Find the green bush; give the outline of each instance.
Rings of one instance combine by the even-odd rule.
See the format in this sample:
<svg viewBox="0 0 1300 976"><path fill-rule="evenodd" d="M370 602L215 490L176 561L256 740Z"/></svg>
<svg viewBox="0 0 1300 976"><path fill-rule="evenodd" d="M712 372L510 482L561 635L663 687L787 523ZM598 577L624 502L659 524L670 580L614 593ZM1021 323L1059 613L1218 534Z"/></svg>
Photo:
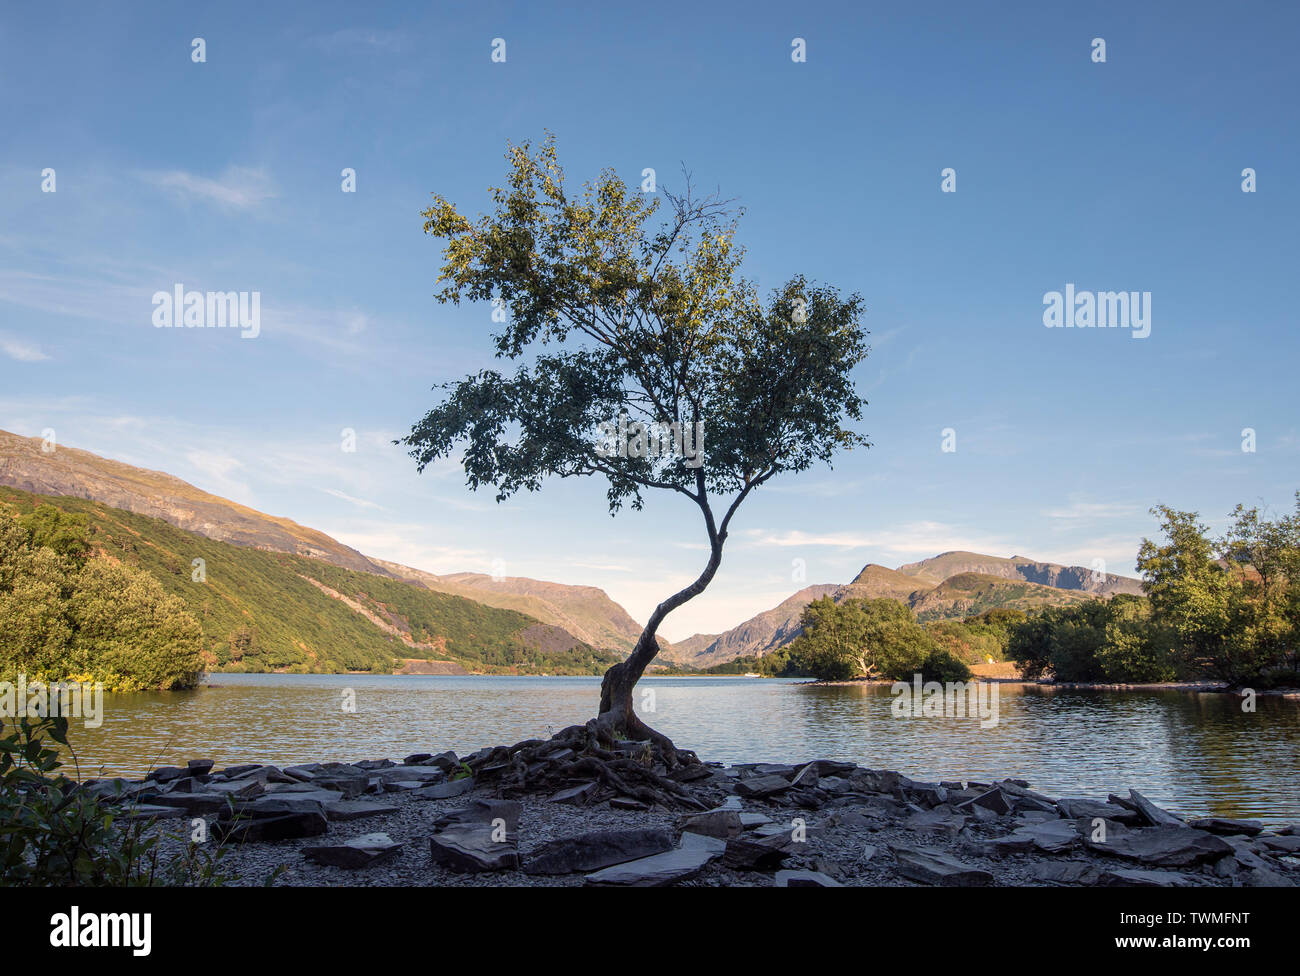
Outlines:
<svg viewBox="0 0 1300 976"><path fill-rule="evenodd" d="M142 821L119 823L119 809L81 787L77 782L55 771L61 766L57 750L46 745L46 738L69 749L66 717L49 717L35 721L24 718L6 727L0 721L0 886L54 887L183 885L190 886L219 886L229 879L217 870L228 849L224 845L200 846L175 836L180 851L167 857L162 851L163 836Z"/></svg>
<svg viewBox="0 0 1300 976"><path fill-rule="evenodd" d="M89 558L84 519L59 515L58 510L44 504L22 520L0 509L0 679L12 679L21 674L32 680L55 682L70 679L101 682L113 691L194 687L203 671L202 629L178 598L168 596L154 578L143 571L102 558Z"/></svg>
<svg viewBox="0 0 1300 976"><path fill-rule="evenodd" d="M966 663L944 648L936 648L927 655L920 669L923 681L954 682L963 682L971 679L971 672Z"/></svg>

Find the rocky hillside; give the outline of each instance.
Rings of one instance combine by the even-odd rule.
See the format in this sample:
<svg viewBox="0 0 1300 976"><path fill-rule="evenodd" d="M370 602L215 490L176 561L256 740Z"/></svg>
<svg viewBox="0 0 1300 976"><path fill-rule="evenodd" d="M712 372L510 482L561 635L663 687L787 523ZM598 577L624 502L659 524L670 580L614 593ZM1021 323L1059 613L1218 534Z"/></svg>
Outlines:
<svg viewBox="0 0 1300 976"><path fill-rule="evenodd" d="M972 572L956 574L931 589L919 591L908 601L920 621L958 619L994 608L1015 609L1025 611L1051 606L1082 602L1099 594L1059 588Z"/></svg>
<svg viewBox="0 0 1300 976"><path fill-rule="evenodd" d="M957 575L970 573L1018 580L1064 590L1082 591L1095 596L1110 596L1118 593L1141 594L1140 580L1109 574L1094 576L1093 570L1081 567L1034 561L1020 555L1007 558L962 551L951 551L921 561L900 566L898 572L935 586Z"/></svg>
<svg viewBox="0 0 1300 976"><path fill-rule="evenodd" d="M349 569L385 576L390 574L363 555L323 533L291 521L259 512L202 490L168 474L127 465L86 451L60 445L49 453L42 452L42 440L0 431L0 484L35 494L89 499L119 509L163 520L181 529L235 545L314 558Z"/></svg>
<svg viewBox="0 0 1300 976"><path fill-rule="evenodd" d="M519 577L494 578L486 574L466 573L438 575L383 560L373 559L380 566L397 577L414 581L434 591L458 595L491 606L525 613L543 622L560 627L589 645L629 654L643 628L601 589L589 586L569 585Z"/></svg>

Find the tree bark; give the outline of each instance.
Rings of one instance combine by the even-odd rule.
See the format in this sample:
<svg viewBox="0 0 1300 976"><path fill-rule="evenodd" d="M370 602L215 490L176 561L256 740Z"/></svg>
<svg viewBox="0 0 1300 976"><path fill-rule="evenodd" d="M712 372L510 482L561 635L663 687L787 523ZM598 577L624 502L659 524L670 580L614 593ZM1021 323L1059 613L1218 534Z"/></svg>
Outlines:
<svg viewBox="0 0 1300 976"><path fill-rule="evenodd" d="M607 670L602 681L599 712L592 724L597 736L608 742L615 739L648 740L662 752L670 766L677 762L677 750L670 739L644 723L636 713L633 702L634 687L660 650L656 637L657 628L668 614L701 593L708 585L716 573L721 561L723 538L718 538L712 543L709 562L699 577L691 584L658 605L646 625L629 657Z"/></svg>

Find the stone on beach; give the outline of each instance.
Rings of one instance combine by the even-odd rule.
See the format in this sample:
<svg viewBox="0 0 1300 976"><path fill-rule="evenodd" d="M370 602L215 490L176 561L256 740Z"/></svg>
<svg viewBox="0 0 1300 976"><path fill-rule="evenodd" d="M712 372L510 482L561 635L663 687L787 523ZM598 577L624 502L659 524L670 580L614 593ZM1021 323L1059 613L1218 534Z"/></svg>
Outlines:
<svg viewBox="0 0 1300 976"><path fill-rule="evenodd" d="M673 846L672 838L666 830L650 829L596 831L551 841L531 853L523 867L524 873L532 875L555 875L591 871L669 851Z"/></svg>
<svg viewBox="0 0 1300 976"><path fill-rule="evenodd" d="M306 847L302 850L306 857L318 863L350 869L363 868L397 854L401 849L402 845L393 841L386 833L372 833L336 844Z"/></svg>
<svg viewBox="0 0 1300 976"><path fill-rule="evenodd" d="M993 883L992 873L964 863L939 850L923 848L912 848L894 845L890 847L898 865L899 874L906 878L932 885L950 887L988 886Z"/></svg>

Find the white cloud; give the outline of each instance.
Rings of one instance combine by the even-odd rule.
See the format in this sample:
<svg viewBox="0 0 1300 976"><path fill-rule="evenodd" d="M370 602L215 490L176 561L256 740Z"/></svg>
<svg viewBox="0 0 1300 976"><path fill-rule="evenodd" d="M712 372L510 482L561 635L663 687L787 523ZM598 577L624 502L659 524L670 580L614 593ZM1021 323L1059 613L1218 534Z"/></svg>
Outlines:
<svg viewBox="0 0 1300 976"><path fill-rule="evenodd" d="M231 166L224 171L218 179L212 179L182 170L160 171L146 171L139 174L141 180L172 192L186 202L197 201L215 204L224 210L254 210L277 195L265 170Z"/></svg>
<svg viewBox="0 0 1300 976"><path fill-rule="evenodd" d="M22 362L38 362L50 359L48 355L43 352L38 345L5 332L0 332L0 351L12 359Z"/></svg>
<svg viewBox="0 0 1300 976"><path fill-rule="evenodd" d="M338 489L326 488L322 488L321 491L361 508L369 508L381 510L383 507L373 502L352 496Z"/></svg>

